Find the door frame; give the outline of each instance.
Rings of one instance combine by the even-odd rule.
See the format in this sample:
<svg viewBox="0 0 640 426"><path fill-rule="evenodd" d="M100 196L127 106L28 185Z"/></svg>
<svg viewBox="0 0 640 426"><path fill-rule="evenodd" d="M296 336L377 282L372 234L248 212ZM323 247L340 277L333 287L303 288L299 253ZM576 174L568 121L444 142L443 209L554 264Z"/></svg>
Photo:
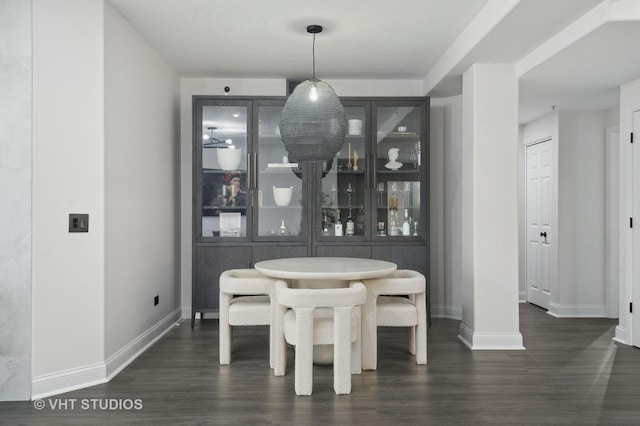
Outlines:
<svg viewBox="0 0 640 426"><path fill-rule="evenodd" d="M606 246L605 255L606 303L607 314L608 318L618 318L620 301L619 294L619 226L620 204L619 200L620 180L620 138L619 125L606 127L605 151L606 171L606 192L605 217L606 225L605 242Z"/></svg>
<svg viewBox="0 0 640 426"><path fill-rule="evenodd" d="M625 223L630 234L629 243L630 269L629 273L630 283L628 298L633 304L636 310L633 314L629 311L629 330L630 344L640 348L640 315L637 313L640 306L640 233L638 229L640 218L640 196L638 196L638 188L640 188L640 152L638 149L636 140L640 134L640 110L634 110L631 125L631 132L635 136L633 144L629 144L631 150L630 161L631 191L629 217L633 219L633 228L629 223ZM624 310L626 303L622 303L621 310Z"/></svg>
<svg viewBox="0 0 640 426"><path fill-rule="evenodd" d="M558 256L558 251L557 244L559 232L558 225L558 152L556 139L552 134L544 137L529 141L523 141L523 152L522 163L523 171L524 207L522 213L523 217L522 226L522 232L524 247L524 271L525 299L528 298L527 278L528 264L527 266L528 258L527 251L528 249L527 238L527 149L531 146L549 141L551 149L551 160L550 213L550 227L554 235L550 249L549 260L549 268L550 280L549 287L550 295L549 306L547 312L552 315L556 315L555 309L558 291L557 286Z"/></svg>

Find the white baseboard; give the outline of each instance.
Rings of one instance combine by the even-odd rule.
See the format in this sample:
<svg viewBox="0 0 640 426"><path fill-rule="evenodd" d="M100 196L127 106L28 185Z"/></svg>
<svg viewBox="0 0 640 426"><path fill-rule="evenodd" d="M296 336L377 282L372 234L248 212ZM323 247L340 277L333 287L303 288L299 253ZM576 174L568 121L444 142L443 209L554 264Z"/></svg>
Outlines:
<svg viewBox="0 0 640 426"><path fill-rule="evenodd" d="M219 313L217 312L208 312L204 313L196 312L195 319L218 319L219 317ZM191 320L191 318L192 312L191 307L185 308L183 306L182 313L182 318L185 320Z"/></svg>
<svg viewBox="0 0 640 426"><path fill-rule="evenodd" d="M604 305L563 305L552 302L549 305L548 314L560 318L607 318L607 307Z"/></svg>
<svg viewBox="0 0 640 426"><path fill-rule="evenodd" d="M71 369L39 376L32 379L32 399L39 399L88 387L108 382L118 373L128 365L173 327L177 321L181 321L181 307L172 312L105 361L86 366Z"/></svg>
<svg viewBox="0 0 640 426"><path fill-rule="evenodd" d="M445 318L458 320L462 319L462 307L456 307L444 305L432 305L431 311L432 317L437 318Z"/></svg>
<svg viewBox="0 0 640 426"><path fill-rule="evenodd" d="M615 341L622 344L629 345L627 341L627 332L625 328L619 325L617 325L615 329L615 335L613 339Z"/></svg>
<svg viewBox="0 0 640 426"><path fill-rule="evenodd" d="M472 350L524 350L523 341L521 333L476 333L464 324L462 322L459 327L459 333L458 338Z"/></svg>
<svg viewBox="0 0 640 426"><path fill-rule="evenodd" d="M216 319L220 318L220 314L217 312L196 312L196 319ZM182 319L187 320L191 320L191 314L187 315L182 315Z"/></svg>
<svg viewBox="0 0 640 426"><path fill-rule="evenodd" d="M182 319L186 320L190 320L191 318L192 310L191 306L186 306L188 307L183 306L182 309Z"/></svg>
<svg viewBox="0 0 640 426"><path fill-rule="evenodd" d="M106 361L106 376L108 382L110 380L133 361L149 347L169 331L177 322L182 320L182 315L181 308L178 308L172 312L121 349L111 356Z"/></svg>
<svg viewBox="0 0 640 426"><path fill-rule="evenodd" d="M106 375L106 366L104 362L94 364L39 376L32 379L32 400L39 399L88 387L100 384L107 382Z"/></svg>

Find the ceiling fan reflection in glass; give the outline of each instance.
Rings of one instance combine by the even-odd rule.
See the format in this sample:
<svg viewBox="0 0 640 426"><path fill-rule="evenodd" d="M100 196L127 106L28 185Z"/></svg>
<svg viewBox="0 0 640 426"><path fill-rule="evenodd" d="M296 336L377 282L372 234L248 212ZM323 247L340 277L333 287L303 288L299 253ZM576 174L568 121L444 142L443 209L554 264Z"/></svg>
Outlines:
<svg viewBox="0 0 640 426"><path fill-rule="evenodd" d="M231 139L227 139L223 140L214 136L213 133L217 128L215 127L207 127L211 134L203 134L203 141L204 139L203 146L204 148L221 147L231 147L233 143Z"/></svg>

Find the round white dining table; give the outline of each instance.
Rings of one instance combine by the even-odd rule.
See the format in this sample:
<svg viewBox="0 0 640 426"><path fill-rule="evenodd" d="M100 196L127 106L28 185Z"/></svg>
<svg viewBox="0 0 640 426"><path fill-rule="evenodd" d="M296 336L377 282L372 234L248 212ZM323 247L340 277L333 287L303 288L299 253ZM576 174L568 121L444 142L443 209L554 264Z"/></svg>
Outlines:
<svg viewBox="0 0 640 426"><path fill-rule="evenodd" d="M334 280L351 281L383 277L397 269L397 265L391 262L372 259L341 257L298 257L296 258L285 258L269 260L258 262L254 265L255 269L263 274L273 278L305 280Z"/></svg>
<svg viewBox="0 0 640 426"><path fill-rule="evenodd" d="M305 288L311 282L319 282L321 288L330 287L329 282L348 282L382 277L392 273L397 269L397 265L391 262L373 259L342 257L298 257L276 259L257 262L254 266L256 270L269 277L281 279L306 281ZM321 364L332 364L333 356L332 345L314 345L314 362ZM363 347L364 351L377 349Z"/></svg>

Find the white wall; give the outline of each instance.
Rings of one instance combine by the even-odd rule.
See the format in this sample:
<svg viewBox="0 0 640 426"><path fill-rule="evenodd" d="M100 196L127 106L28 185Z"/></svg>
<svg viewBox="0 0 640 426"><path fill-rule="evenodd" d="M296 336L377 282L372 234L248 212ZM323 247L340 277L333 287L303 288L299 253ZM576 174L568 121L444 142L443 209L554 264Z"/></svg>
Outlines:
<svg viewBox="0 0 640 426"><path fill-rule="evenodd" d="M432 104L430 110L429 127L430 131L429 142L429 210L428 214L429 224L429 274L427 278L429 283L431 312L432 316L441 317L445 307L446 282L445 277L445 261L446 257L445 250L444 223L445 219L444 206L444 199L445 193L444 182L445 110L444 106Z"/></svg>
<svg viewBox="0 0 640 426"><path fill-rule="evenodd" d="M286 96L286 79L236 79L214 78L182 78L180 91L181 95L180 107L181 115L180 153L181 181L180 185L181 189L181 275L182 289L181 293L183 317L191 317L192 257L192 160L193 152L192 130L193 126L192 117L192 96L197 95L225 96L224 87L230 86L230 96ZM423 96L422 81L378 80L326 80L333 88L338 96Z"/></svg>
<svg viewBox="0 0 640 426"><path fill-rule="evenodd" d="M462 277L461 246L462 190L462 96L446 98L431 99L431 150L430 157L431 161L430 190L431 215L430 248L431 294L432 312L434 316L458 319L462 319Z"/></svg>
<svg viewBox="0 0 640 426"><path fill-rule="evenodd" d="M33 397L40 397L103 382L122 368L171 326L181 316L179 277L178 80L174 72L137 34L109 3L102 0L34 0L33 5L34 46L33 265ZM68 233L68 213L89 213L89 233ZM153 299L158 294L160 304L154 308Z"/></svg>
<svg viewBox="0 0 640 426"><path fill-rule="evenodd" d="M105 204L106 211L105 234L105 290L106 330L105 355L108 361L108 375L122 366L123 362L140 349L135 343L138 339L144 342L144 335L163 321L173 323L180 315L179 250L179 79L172 69L109 3L105 3ZM154 306L153 297L159 295L159 304Z"/></svg>
<svg viewBox="0 0 640 426"><path fill-rule="evenodd" d="M31 163L32 145L31 122L32 96L31 3L23 0L0 0L0 94L0 176L0 197L3 207L0 212L0 401L29 399L31 390L31 221L31 182L32 168Z"/></svg>
<svg viewBox="0 0 640 426"><path fill-rule="evenodd" d="M615 107L605 111L605 127L619 126L620 122L620 108L621 107L617 106Z"/></svg>
<svg viewBox="0 0 640 426"><path fill-rule="evenodd" d="M604 111L559 111L558 159L558 265L557 294L552 296L549 313L558 316L589 316L606 317L605 268L605 139L606 115Z"/></svg>
<svg viewBox="0 0 640 426"><path fill-rule="evenodd" d="M104 252L104 179L103 4L102 0L33 0L34 59L33 68L34 107L33 112L33 343L32 355L33 395L45 394L52 389L64 388L66 383L60 375L88 384L104 379ZM88 233L68 233L68 213L86 213L90 215Z"/></svg>

